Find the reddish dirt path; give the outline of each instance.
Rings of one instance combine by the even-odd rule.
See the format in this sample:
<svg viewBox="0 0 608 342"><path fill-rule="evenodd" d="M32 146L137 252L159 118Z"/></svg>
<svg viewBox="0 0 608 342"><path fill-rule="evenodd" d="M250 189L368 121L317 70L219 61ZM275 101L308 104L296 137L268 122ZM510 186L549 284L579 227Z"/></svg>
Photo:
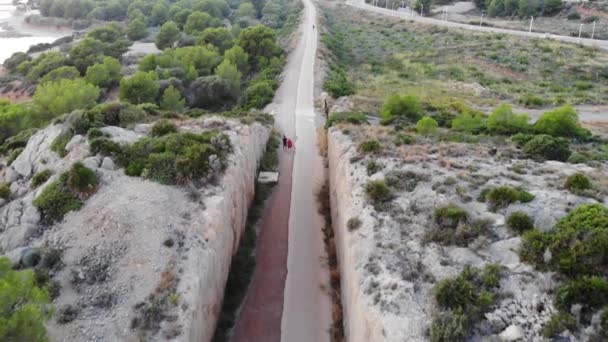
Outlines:
<svg viewBox="0 0 608 342"><path fill-rule="evenodd" d="M281 336L281 320L283 308L285 279L287 274L288 235L292 182L292 173L294 152L280 151L279 162L279 181L265 207L262 217L260 233L256 246L256 266L245 300L233 331L232 342L280 342Z"/></svg>

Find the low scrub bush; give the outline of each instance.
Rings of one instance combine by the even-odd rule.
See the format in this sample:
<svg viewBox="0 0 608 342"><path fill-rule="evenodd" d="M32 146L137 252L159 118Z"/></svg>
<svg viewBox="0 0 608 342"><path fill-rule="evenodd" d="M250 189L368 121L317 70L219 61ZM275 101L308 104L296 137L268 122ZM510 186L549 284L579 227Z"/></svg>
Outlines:
<svg viewBox="0 0 608 342"><path fill-rule="evenodd" d="M337 98L354 94L355 90L354 84L349 81L347 77L346 73L342 68L338 67L332 67L329 72L326 79L323 87L333 98Z"/></svg>
<svg viewBox="0 0 608 342"><path fill-rule="evenodd" d="M524 212L520 211L516 211L509 216L506 223L508 228L514 232L519 234L523 234L525 232L534 228L534 223L532 219Z"/></svg>
<svg viewBox="0 0 608 342"><path fill-rule="evenodd" d="M556 137L572 138L582 140L590 139L591 133L580 125L578 114L572 106L565 106L563 107L557 108L552 111L546 112L542 115L534 125L534 130L539 134L544 134Z"/></svg>
<svg viewBox="0 0 608 342"><path fill-rule="evenodd" d="M438 123L433 118L426 116L425 116L416 123L416 130L419 134L426 135L430 135L435 134L438 130Z"/></svg>
<svg viewBox="0 0 608 342"><path fill-rule="evenodd" d="M381 108L380 113L380 117L385 124L392 123L400 124L405 123L405 124L417 122L422 116L423 111L422 107L415 96L407 95L402 96L400 95L393 95L388 97Z"/></svg>
<svg viewBox="0 0 608 342"><path fill-rule="evenodd" d="M181 184L194 180L198 181L205 177L211 179L224 169L227 155L233 150L228 136L214 131L199 134L187 133L172 133L159 137L144 138L129 146L123 146L116 155L118 163L125 167L126 174L132 176L139 176L153 180L163 184ZM114 149L114 144L99 144Z"/></svg>
<svg viewBox="0 0 608 342"><path fill-rule="evenodd" d="M543 98L535 95L530 94L526 94L521 97L518 100L519 103L527 108L538 108L543 106L547 103L546 102Z"/></svg>
<svg viewBox="0 0 608 342"><path fill-rule="evenodd" d="M156 122L152 127L150 132L152 136L162 136L171 133L175 133L177 132L177 128L175 124L168 120L164 119Z"/></svg>
<svg viewBox="0 0 608 342"><path fill-rule="evenodd" d="M571 175L566 179L565 186L569 191L576 194L588 189L591 189L592 185L588 177L583 173L579 172Z"/></svg>
<svg viewBox="0 0 608 342"><path fill-rule="evenodd" d="M454 341L465 341L469 335L472 326L481 319L483 314L489 310L495 301L497 287L499 286L500 270L499 265L489 265L483 270L466 266L459 276L438 282L433 289L434 297L442 311L434 318L430 328L431 341L435 342ZM491 279L491 281L484 280Z"/></svg>
<svg viewBox="0 0 608 342"><path fill-rule="evenodd" d="M426 240L436 242L445 245L449 245L466 246L480 236L486 233L493 221L485 219L478 219L472 220L467 212L463 209L453 204L447 206L436 208L433 214L433 218L435 225L426 235Z"/></svg>
<svg viewBox="0 0 608 342"><path fill-rule="evenodd" d="M326 121L325 128L329 128L336 124L341 123L347 123L354 124L358 125L367 123L367 117L361 112L338 112L330 115L328 120Z"/></svg>
<svg viewBox="0 0 608 342"><path fill-rule="evenodd" d="M493 211L504 208L513 203L517 202L526 203L531 201L536 197L528 192L520 188L515 188L508 186L502 186L498 187L487 189L481 193L479 199L484 200L488 203L489 209Z"/></svg>
<svg viewBox="0 0 608 342"><path fill-rule="evenodd" d="M552 338L557 337L561 333L566 330L573 330L576 328L577 324L575 317L568 313L560 312L553 315L550 320L546 323L543 329L543 336L546 338Z"/></svg>
<svg viewBox="0 0 608 342"><path fill-rule="evenodd" d="M409 171L391 170L386 174L385 179L387 184L392 188L396 189L400 191L406 191L410 192L414 190L418 184L424 177L413 172Z"/></svg>
<svg viewBox="0 0 608 342"><path fill-rule="evenodd" d="M13 149L9 154L7 158L6 163L7 165L11 165L19 156L24 150L23 146L19 148Z"/></svg>
<svg viewBox="0 0 608 342"><path fill-rule="evenodd" d="M400 133L393 139L393 143L397 146L405 145L409 145L415 143L415 137L411 135L406 134L402 134Z"/></svg>
<svg viewBox="0 0 608 342"><path fill-rule="evenodd" d="M459 225L467 223L469 219L469 215L465 210L454 204L449 204L449 205L437 208L434 210L433 217L435 224L441 228L448 229L456 229Z"/></svg>
<svg viewBox="0 0 608 342"><path fill-rule="evenodd" d="M44 183L50 178L53 173L53 171L49 169L44 170L37 173L32 177L31 186L32 188L36 188Z"/></svg>
<svg viewBox="0 0 608 342"><path fill-rule="evenodd" d="M584 164L589 162L590 160L590 158L586 155L582 153L577 152L573 152L568 159L567 162L573 164Z"/></svg>
<svg viewBox="0 0 608 342"><path fill-rule="evenodd" d="M5 183L0 183L0 199L8 200L11 196L11 193L9 185Z"/></svg>
<svg viewBox="0 0 608 342"><path fill-rule="evenodd" d="M531 158L542 161L543 160L548 160L567 161L571 154L569 141L564 138L558 137L556 138L549 135L542 134L535 136L526 143L523 147L523 151L525 155Z"/></svg>
<svg viewBox="0 0 608 342"><path fill-rule="evenodd" d="M67 131L62 133L58 136L51 142L50 149L54 152L58 154L59 156L64 157L66 156L68 152L66 149L67 144L70 142L74 135L71 131Z"/></svg>
<svg viewBox="0 0 608 342"><path fill-rule="evenodd" d="M368 162L366 168L368 176L370 176L374 174L382 169L382 165L372 160Z"/></svg>
<svg viewBox="0 0 608 342"><path fill-rule="evenodd" d="M380 142L377 140L368 140L359 144L359 151L363 153L371 153L379 151L381 148Z"/></svg>
<svg viewBox="0 0 608 342"><path fill-rule="evenodd" d="M529 130L529 124L528 126L529 117L524 114L518 115L513 113L511 106L507 104L503 104L494 110L487 120L487 130L491 133L495 134L508 135L525 132Z"/></svg>
<svg viewBox="0 0 608 342"><path fill-rule="evenodd" d="M472 114L465 112L452 120L451 128L454 130L463 132L471 134L477 134L482 132L485 128L486 123L486 119L480 114Z"/></svg>
<svg viewBox="0 0 608 342"><path fill-rule="evenodd" d="M365 191L369 199L375 204L389 201L394 197L389 187L384 180L377 180L375 181L369 181L365 187Z"/></svg>
<svg viewBox="0 0 608 342"><path fill-rule="evenodd" d="M579 13L575 12L572 12L567 15L567 20L577 20L581 19L581 17Z"/></svg>
<svg viewBox="0 0 608 342"><path fill-rule="evenodd" d="M574 304L582 304L585 309L597 309L608 304L608 281L602 277L596 276L583 276L567 281L558 287L555 297L555 303L560 310L569 311L571 306Z"/></svg>
<svg viewBox="0 0 608 342"><path fill-rule="evenodd" d="M39 196L34 199L33 204L41 211L43 222L50 224L62 220L65 214L71 211L79 210L82 206L84 200L96 191L98 183L97 177L94 172L80 163L75 163L70 170L62 174L59 179L53 182L43 189Z"/></svg>
<svg viewBox="0 0 608 342"><path fill-rule="evenodd" d="M544 233L537 230L532 230L524 234L520 256L522 260L535 264L538 268L558 271L570 277L586 275L608 275L605 265L608 261L608 208L598 204L584 204L578 206L566 216L559 220L552 231ZM545 260L545 251L550 250L551 258Z"/></svg>

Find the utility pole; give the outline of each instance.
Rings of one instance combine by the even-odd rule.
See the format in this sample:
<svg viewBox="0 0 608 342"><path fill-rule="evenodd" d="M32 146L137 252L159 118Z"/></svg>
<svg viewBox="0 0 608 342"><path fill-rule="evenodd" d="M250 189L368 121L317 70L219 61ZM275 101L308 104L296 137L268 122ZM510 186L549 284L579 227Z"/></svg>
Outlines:
<svg viewBox="0 0 608 342"><path fill-rule="evenodd" d="M593 22L592 30L591 39L594 39L595 28L596 26L596 21Z"/></svg>
<svg viewBox="0 0 608 342"><path fill-rule="evenodd" d="M445 8L445 17L444 21L447 21L448 19L448 10L449 9Z"/></svg>
<svg viewBox="0 0 608 342"><path fill-rule="evenodd" d="M421 4L420 15L422 18L423 14L423 7L424 9L423 4Z"/></svg>
<svg viewBox="0 0 608 342"><path fill-rule="evenodd" d="M479 26L482 27L484 14L482 13L481 12L480 22Z"/></svg>
<svg viewBox="0 0 608 342"><path fill-rule="evenodd" d="M583 24L582 22L579 27L578 39L578 43L582 42L581 41L581 36Z"/></svg>
<svg viewBox="0 0 608 342"><path fill-rule="evenodd" d="M533 32L532 31L534 17L532 16L531 16L529 29L529 33Z"/></svg>

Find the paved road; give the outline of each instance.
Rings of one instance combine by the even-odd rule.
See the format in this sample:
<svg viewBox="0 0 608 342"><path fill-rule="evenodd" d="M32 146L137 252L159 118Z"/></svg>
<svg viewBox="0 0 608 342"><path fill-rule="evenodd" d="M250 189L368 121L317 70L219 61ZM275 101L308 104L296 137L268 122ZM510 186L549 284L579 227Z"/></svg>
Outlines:
<svg viewBox="0 0 608 342"><path fill-rule="evenodd" d="M530 32L499 28L465 24L418 16L419 15L411 15L407 12L397 11L376 7L365 3L361 0L347 0L346 4L350 6L365 10L370 11L389 16L401 18L434 25L439 26L458 28L475 31L497 33L536 38L549 38L560 41L571 43L579 43L583 45L592 46L603 49L608 50L608 41L583 38L580 39L576 37L555 35L535 32Z"/></svg>
<svg viewBox="0 0 608 342"><path fill-rule="evenodd" d="M313 101L314 77L314 67L317 44L317 30L312 28L316 21L316 9L310 0L303 0L304 5L301 38L297 48L302 57L298 69L298 81L290 84L289 96L295 99L295 112L281 114L295 116L295 156L292 183L291 205L289 224L289 247L287 267L288 271L284 294L285 298L282 321L281 342L329 342L329 330L331 318L331 301L328 295L321 289L321 285L329 285L327 269L323 267L322 261L325 257L322 232L323 219L318 213L315 193L323 181L322 160L318 153L316 132L320 118L314 111Z"/></svg>
<svg viewBox="0 0 608 342"><path fill-rule="evenodd" d="M319 285L328 283L328 271L322 264L325 255L321 229L323 220L318 213L315 198L316 189L322 182L322 161L317 152L316 128L320 123L313 106L314 66L317 42L317 32L311 28L316 19L316 11L310 0L304 0L303 20L299 30L300 38L286 65L281 85L277 91L273 102L265 109L274 115L276 128L295 141L295 152L280 151L280 181L263 213L262 226L256 249L256 267L245 301L233 332L232 342L329 342L328 330L331 322L331 300Z"/></svg>

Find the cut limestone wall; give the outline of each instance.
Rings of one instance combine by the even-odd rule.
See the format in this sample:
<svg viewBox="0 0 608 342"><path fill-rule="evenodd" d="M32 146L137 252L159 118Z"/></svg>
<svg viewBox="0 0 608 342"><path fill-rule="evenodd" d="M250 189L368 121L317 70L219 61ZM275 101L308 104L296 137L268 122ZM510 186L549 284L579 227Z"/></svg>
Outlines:
<svg viewBox="0 0 608 342"><path fill-rule="evenodd" d="M125 341L136 340L211 341L221 304L232 257L244 228L249 204L253 197L257 165L264 152L271 127L255 123L248 125L222 118L207 118L177 122L180 131L201 132L212 129L221 131L229 136L234 150L228 157L227 168L217 181L200 186L166 186L142 178L126 176L123 170L116 167L110 158L90 155L87 139L76 135L68 145L68 155L62 159L49 149L50 142L65 129L62 125L51 125L34 135L25 150L14 163L0 172L0 181L9 181L15 198L0 205L0 251L17 261L23 252L36 247L61 248L63 267L51 276L61 284L60 296L53 301L56 309L55 317L46 325L52 341ZM49 227L42 226L37 208L31 202L44 188L79 159L98 174L100 181L99 191L88 199L79 211L67 213L63 221ZM170 306L165 303L160 317L143 330L131 328L137 316L140 321L145 317L140 308L151 303L151 295L173 285ZM121 143L131 143L144 136L150 125L139 125L133 130L111 127L102 128L103 132ZM46 168L55 170L53 177L36 189L29 188L32 175ZM57 322L68 306L76 312L72 320L65 323Z"/></svg>
<svg viewBox="0 0 608 342"><path fill-rule="evenodd" d="M551 161L541 162L525 159L509 144L483 142L475 144L453 143L416 135L413 144L396 146L393 141L396 133L391 127L341 125L328 130L328 150L332 222L336 237L336 246L342 283L342 299L346 340L354 342L407 341L428 341L430 324L440 309L434 299L433 287L441 280L458 275L467 265L479 268L495 263L502 265L499 289L501 296L472 330L469 341L501 341L516 335L527 341L543 341L542 329L557 310L553 304L553 293L560 280L552 273L541 272L521 261L518 254L522 238L508 229L505 224L506 219L513 211L523 211L533 218L535 227L545 231L552 229L557 221L578 205L606 201L607 185L605 163L594 167L583 164L571 164ZM428 240L427 235L434 227L432 216L434 209L451 203L460 206L474 219L483 219L489 223L484 233L466 245L443 244ZM489 210L487 203L476 200L484 189L503 185L522 187L535 196L529 203L514 203L495 212ZM367 197L364 186L371 180L385 180L390 172L400 172L413 175L403 189L391 186L392 199L375 207ZM576 172L586 173L600 192L593 198L571 193L564 186L566 178ZM561 336L573 340L586 341L599 327L594 323L574 332L564 331ZM380 151L367 154L358 151L359 143L376 138L381 146ZM376 165L370 172L369 164Z"/></svg>

